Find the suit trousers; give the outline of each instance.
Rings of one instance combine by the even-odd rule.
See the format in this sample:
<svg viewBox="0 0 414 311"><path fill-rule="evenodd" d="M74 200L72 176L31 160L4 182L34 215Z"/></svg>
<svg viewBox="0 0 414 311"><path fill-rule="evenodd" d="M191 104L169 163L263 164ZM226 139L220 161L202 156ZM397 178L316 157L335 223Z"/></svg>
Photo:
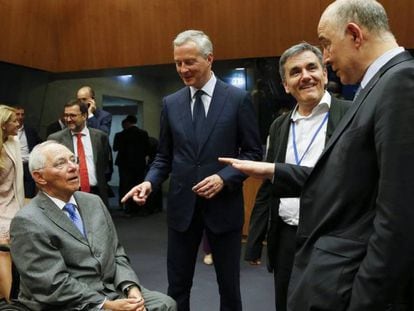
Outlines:
<svg viewBox="0 0 414 311"><path fill-rule="evenodd" d="M274 271L275 303L277 311L287 311L287 296L289 281L294 260L296 245L296 236L297 226L289 225L286 223L279 217L277 227L277 236L276 241L277 245L276 250L275 262L273 263Z"/></svg>
<svg viewBox="0 0 414 311"><path fill-rule="evenodd" d="M171 228L168 229L168 250L167 261L168 279L169 285L167 294L177 301L178 311L186 311L190 310L190 295L197 256L204 228L211 248L218 283L220 298L220 311L238 311L242 310L240 287L240 265L241 243L241 229L229 232L221 233L214 233L204 225L202 199L199 199L195 209L192 221L189 227L186 231L182 232L177 231Z"/></svg>

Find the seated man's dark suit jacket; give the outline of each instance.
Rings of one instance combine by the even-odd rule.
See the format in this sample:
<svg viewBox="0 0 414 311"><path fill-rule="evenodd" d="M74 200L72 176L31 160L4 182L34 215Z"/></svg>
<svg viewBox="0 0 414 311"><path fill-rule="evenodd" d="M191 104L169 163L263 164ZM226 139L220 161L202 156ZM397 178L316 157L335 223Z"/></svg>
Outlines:
<svg viewBox="0 0 414 311"><path fill-rule="evenodd" d="M101 199L103 200L106 206L108 206L107 181L105 174L108 169L108 165L112 156L109 153L110 148L107 134L99 130L92 128L88 128L90 135L92 145L95 168L96 168L97 186L99 189ZM54 133L48 137L48 140L54 140L66 146L70 150L74 152L73 140L72 138L71 131L67 128L66 128L58 132Z"/></svg>
<svg viewBox="0 0 414 311"><path fill-rule="evenodd" d="M250 220L250 227L247 246L246 244L246 260L253 260L261 257L259 248L262 244L268 230L269 218L270 216L270 225L267 237L268 268L271 272L275 268L277 244L279 238L277 235L277 227L279 216L279 198L273 196L273 186L270 181L264 181L257 194L255 203ZM269 130L269 142L268 151L266 157L266 162L285 162L288 141L291 124L291 119L292 111L277 118L272 124ZM325 143L325 146L340 121L347 111L351 103L350 101L341 100L331 96L331 104L329 114Z"/></svg>
<svg viewBox="0 0 414 311"><path fill-rule="evenodd" d="M193 128L190 104L190 89L186 87L169 96L164 99L161 120L160 140L157 154L146 177L154 187L159 186L171 172L168 199L167 217L169 226L176 231L186 231L191 222L196 204L196 195L191 188L204 178L213 174L218 174L223 180L225 185L221 192L211 199L205 201L205 206L203 213L206 226L215 233L227 232L241 229L244 217L242 184L246 176L233 168L218 162L218 157L223 156L237 157L243 159L259 160L261 156L261 145L255 115L250 100L246 93L217 79L217 81L207 116L205 129L201 142L197 145Z"/></svg>
<svg viewBox="0 0 414 311"><path fill-rule="evenodd" d="M139 284L138 278L132 269L123 248L119 243L116 231L109 213L101 200L95 195L77 191L74 195L84 226L87 238L82 235L66 214L57 207L50 198L41 192L26 206L17 213L11 224L11 252L13 260L20 273L21 280L20 285L19 301L33 311L42 310L97 310L97 306L103 302L105 298L112 299L118 298L123 295L119 286L122 282L127 281Z"/></svg>
<svg viewBox="0 0 414 311"><path fill-rule="evenodd" d="M274 183L276 195L301 196L300 217L298 232L298 247L289 287L288 310L293 311L320 310L376 311L391 310L386 307L395 302L399 289L411 277L414 259L414 125L414 59L407 51L396 56L383 66L356 98L348 112L337 127L313 170L280 163L276 164Z"/></svg>

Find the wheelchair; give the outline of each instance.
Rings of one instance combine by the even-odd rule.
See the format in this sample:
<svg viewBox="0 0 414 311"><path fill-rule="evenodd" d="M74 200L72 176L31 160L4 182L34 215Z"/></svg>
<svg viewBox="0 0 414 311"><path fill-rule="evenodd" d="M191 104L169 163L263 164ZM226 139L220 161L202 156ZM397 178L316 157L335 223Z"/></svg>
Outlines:
<svg viewBox="0 0 414 311"><path fill-rule="evenodd" d="M4 299L0 301L0 311L30 311L29 309L18 302L17 299L19 287L19 275L14 265L13 264L12 271L13 276L12 283L12 287L10 296L11 298L11 303L7 303ZM8 245L0 244L0 251L5 252L10 252L10 249Z"/></svg>

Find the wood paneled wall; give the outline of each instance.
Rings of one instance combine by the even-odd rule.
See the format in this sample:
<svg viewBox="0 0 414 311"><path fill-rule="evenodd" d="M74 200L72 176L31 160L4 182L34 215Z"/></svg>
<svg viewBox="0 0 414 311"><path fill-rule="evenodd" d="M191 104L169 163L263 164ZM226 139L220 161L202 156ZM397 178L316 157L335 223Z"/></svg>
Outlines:
<svg viewBox="0 0 414 311"><path fill-rule="evenodd" d="M56 28L56 23L58 15L58 9L57 5L59 1L49 0L0 0L0 42L1 46L0 51L0 60L7 62L40 69L54 70L59 67L57 60L58 51L59 47L56 40L57 35Z"/></svg>
<svg viewBox="0 0 414 311"><path fill-rule="evenodd" d="M303 40L316 44L316 28L321 12L332 1L326 0L257 0L251 1L229 0L41 0L0 0L0 36L2 44L0 51L0 60L55 72L61 72L169 63L172 61L171 42L177 33L186 29L201 29L208 33L213 41L216 59L228 59L273 56L277 56L290 45ZM381 0L389 13L391 26L400 43L409 48L414 48L414 25L411 21L414 13L414 0Z"/></svg>

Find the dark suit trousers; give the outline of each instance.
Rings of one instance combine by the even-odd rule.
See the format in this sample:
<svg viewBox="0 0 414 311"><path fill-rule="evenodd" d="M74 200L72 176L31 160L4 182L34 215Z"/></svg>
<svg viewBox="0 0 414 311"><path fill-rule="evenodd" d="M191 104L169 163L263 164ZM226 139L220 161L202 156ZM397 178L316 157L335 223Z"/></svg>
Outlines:
<svg viewBox="0 0 414 311"><path fill-rule="evenodd" d="M287 292L295 254L296 242L296 236L297 226L287 225L279 216L276 232L277 236L276 244L277 242L275 261L273 264L274 270L275 301L276 309L278 311L287 311Z"/></svg>
<svg viewBox="0 0 414 311"><path fill-rule="evenodd" d="M178 311L186 311L190 310L190 294L198 250L202 238L204 227L203 213L201 203L196 206L192 222L187 231L181 232L168 228L168 246L167 265L169 286L167 294L177 301ZM220 296L220 311L238 311L242 310L240 289L240 265L241 243L241 229L234 231L218 234L213 233L207 228L205 228L207 237L211 247L218 284Z"/></svg>
<svg viewBox="0 0 414 311"><path fill-rule="evenodd" d="M260 188L258 193L256 197L256 201L251 214L250 219L249 232L245 249L245 255L244 259L248 261L256 260L261 258L262 250L263 246L263 242L266 238L267 230L268 232L269 214L269 196L266 192L270 192L265 185L268 183L264 183Z"/></svg>

